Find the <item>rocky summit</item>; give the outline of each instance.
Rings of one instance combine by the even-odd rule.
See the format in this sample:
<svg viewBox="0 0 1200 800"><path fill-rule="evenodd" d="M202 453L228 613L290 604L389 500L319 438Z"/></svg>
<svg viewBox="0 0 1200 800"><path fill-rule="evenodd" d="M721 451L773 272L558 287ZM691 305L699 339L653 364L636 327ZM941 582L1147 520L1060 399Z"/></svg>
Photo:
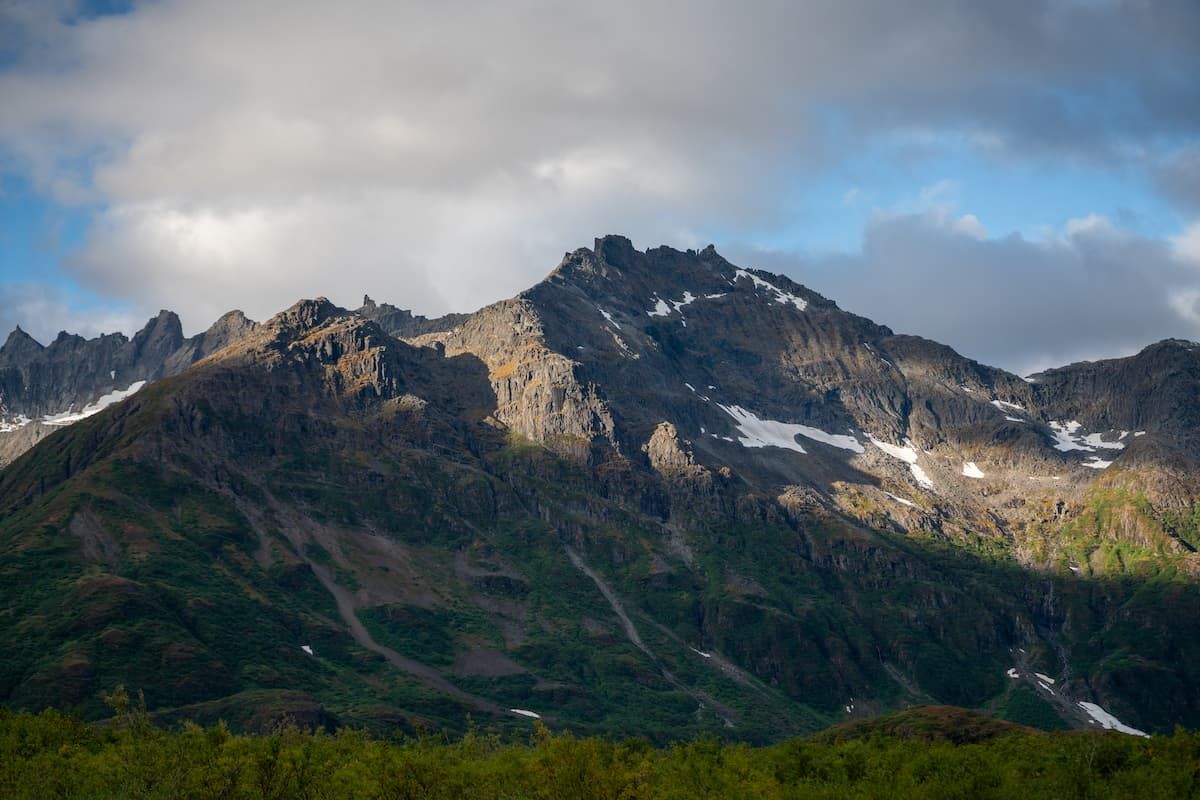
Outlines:
<svg viewBox="0 0 1200 800"><path fill-rule="evenodd" d="M925 702L970 707L1025 726L1155 732L1200 725L1200 485L1200 345L1164 340L1127 359L1070 365L1023 378L967 359L946 346L877 325L785 277L731 264L714 251L640 250L612 235L570 254L536 287L473 313L430 320L366 297L357 311L306 299L259 325L232 311L202 335L184 340L176 316L164 311L131 340L117 334L87 341L64 333L45 348L18 329L0 351L0 501L0 700L14 708L65 706L95 717L117 684L142 690L154 714L265 730L288 716L314 726L462 730L470 718L514 730L539 717L554 727L665 740L704 733L762 742Z"/></svg>

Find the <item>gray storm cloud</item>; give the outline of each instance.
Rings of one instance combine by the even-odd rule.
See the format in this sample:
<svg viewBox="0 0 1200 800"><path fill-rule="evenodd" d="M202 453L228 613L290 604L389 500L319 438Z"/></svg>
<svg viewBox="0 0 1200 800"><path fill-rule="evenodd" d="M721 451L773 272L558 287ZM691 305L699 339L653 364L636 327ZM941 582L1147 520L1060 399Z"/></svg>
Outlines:
<svg viewBox="0 0 1200 800"><path fill-rule="evenodd" d="M543 276L564 252L606 232L625 232L639 245L698 246L715 230L728 236L806 224L787 215L786 197L823 169L878 136L898 132L964 138L996 158L1056 157L1144 172L1175 200L1192 191L1185 166L1200 127L1200 6L1189 0L1156 3L1025 0L1010 3L774 2L457 3L137 2L127 14L81 19L71 3L9 1L0 14L0 169L19 170L59 202L96 207L96 223L67 269L85 285L143 311L175 307L193 331L234 305L261 319L303 295L323 294L350 305L365 292L426 313L467 310L518 291ZM1117 255L1082 254L1082 240L1057 247L960 239L895 220L866 230L863 253L819 265L835 298L870 314L853 292L856 270L940 285L939 307L957 295L966 307L983 285L1029 282L1072 293L1060 325L1031 326L1014 306L998 363L1031 362L1058 345L1124 346L1164 311L1185 320L1178 270L1150 275L1161 284L1130 295L1141 267L1113 267L1107 284L1092 273ZM943 324L928 310L905 319L881 311L880 320L972 350L975 315ZM1127 241L1114 233L1112 253L1176 264L1170 242ZM780 260L792 271L819 267L794 257ZM905 299L917 310L928 299L913 291ZM1121 335L1094 320L1107 314Z"/></svg>
<svg viewBox="0 0 1200 800"><path fill-rule="evenodd" d="M1169 244L1123 232L1101 216L1073 220L1059 233L1035 242L1015 235L999 239L981 238L972 228L937 211L879 218L867 226L860 253L811 258L735 247L734 257L770 270L784 272L838 301L840 306L904 333L916 333L954 346L966 356L1024 374L1077 361L1132 354L1153 341L1171 337L1200 339L1200 230Z"/></svg>

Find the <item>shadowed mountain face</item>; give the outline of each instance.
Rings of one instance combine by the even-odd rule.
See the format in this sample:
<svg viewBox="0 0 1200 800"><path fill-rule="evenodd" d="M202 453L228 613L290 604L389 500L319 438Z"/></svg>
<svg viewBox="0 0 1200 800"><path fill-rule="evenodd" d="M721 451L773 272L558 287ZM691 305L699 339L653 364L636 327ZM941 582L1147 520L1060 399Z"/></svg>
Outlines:
<svg viewBox="0 0 1200 800"><path fill-rule="evenodd" d="M12 706L74 705L99 714L99 693L120 683L145 689L150 705L168 715L267 720L248 705L385 728L422 722L461 727L467 712L500 726L527 725L531 713L579 730L670 737L709 732L761 741L914 703L949 702L1040 727L1122 724L1150 731L1200 723L1195 422L1200 356L1191 343L1162 342L1129 359L1068 366L1025 379L972 362L941 345L881 327L782 277L732 266L714 251L636 250L623 237L570 253L542 284L473 314L430 320L367 299L357 312L305 300L258 326L233 313L200 337L184 341L173 315L162 315L131 341L115 335L87 342L64 336L46 349L16 331L0 353L10 447L24 449L16 415L63 416L51 434L0 473L0 698ZM123 386L103 369L153 383L86 417L78 409Z"/></svg>

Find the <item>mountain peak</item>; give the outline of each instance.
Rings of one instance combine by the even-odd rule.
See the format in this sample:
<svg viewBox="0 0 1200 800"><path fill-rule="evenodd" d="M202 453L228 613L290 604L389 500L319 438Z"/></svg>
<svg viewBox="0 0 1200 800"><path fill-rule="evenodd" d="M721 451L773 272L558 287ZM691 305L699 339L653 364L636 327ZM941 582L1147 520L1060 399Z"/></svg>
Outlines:
<svg viewBox="0 0 1200 800"><path fill-rule="evenodd" d="M162 363L168 355L178 349L184 342L182 327L179 317L173 312L168 310L162 310L132 337L134 359L151 374L155 373L154 366Z"/></svg>
<svg viewBox="0 0 1200 800"><path fill-rule="evenodd" d="M625 236L609 235L595 239L593 249L582 248L566 253L557 268L542 282L523 293L521 298L556 304L555 294L562 290L581 295L593 304L600 304L610 313L618 311L639 316L645 312L652 318L666 316L698 299L715 300L731 292L751 294L768 303L791 304L802 310L810 303L823 310L837 310L836 304L785 276L733 264L718 253L712 243L699 250L692 249L680 250L666 245L639 250Z"/></svg>
<svg viewBox="0 0 1200 800"><path fill-rule="evenodd" d="M1140 351L1144 353L1156 350L1184 350L1190 352L1196 351L1200 347L1200 343L1188 340L1176 338L1167 338L1152 344Z"/></svg>
<svg viewBox="0 0 1200 800"><path fill-rule="evenodd" d="M597 258L615 266L621 266L629 263L640 254L634 247L631 240L624 236L612 234L595 238L593 252Z"/></svg>
<svg viewBox="0 0 1200 800"><path fill-rule="evenodd" d="M36 356L43 352L44 347L18 325L9 335L6 341L0 348L0 363L20 362Z"/></svg>
<svg viewBox="0 0 1200 800"><path fill-rule="evenodd" d="M173 311L163 310L159 311L155 316L150 318L140 331L134 336L134 340L151 336L173 336L177 332L179 338L182 338L182 327L179 317Z"/></svg>
<svg viewBox="0 0 1200 800"><path fill-rule="evenodd" d="M428 318L385 302L378 303L365 294L363 305L355 311L358 316L376 322L385 332L394 337L402 339L450 330L466 321L472 315L459 313L452 313L436 318Z"/></svg>
<svg viewBox="0 0 1200 800"><path fill-rule="evenodd" d="M246 317L242 311L236 309L225 313L202 334L204 352L212 352L248 334L258 327L258 323Z"/></svg>
<svg viewBox="0 0 1200 800"><path fill-rule="evenodd" d="M680 251L668 246L661 246L643 251L636 249L629 238L617 234L595 238L593 248L580 248L565 254L561 262L544 283L564 282L584 288L589 286L603 294L631 292L639 296L649 293L668 292L680 287L693 289L701 284L725 283L732 274L732 266L718 255L712 245L700 254L693 250Z"/></svg>
<svg viewBox="0 0 1200 800"><path fill-rule="evenodd" d="M286 329L309 330L318 326L332 318L349 314L347 310L332 303L328 298L323 296L311 299L301 299L290 307L269 320L266 324L277 329Z"/></svg>
<svg viewBox="0 0 1200 800"><path fill-rule="evenodd" d="M69 343L81 343L86 341L82 336L69 332L64 329L59 331L51 345L61 347Z"/></svg>
<svg viewBox="0 0 1200 800"><path fill-rule="evenodd" d="M254 323L239 309L233 309L222 315L210 328L220 325Z"/></svg>
<svg viewBox="0 0 1200 800"><path fill-rule="evenodd" d="M30 344L35 345L38 349L42 349L42 345L39 343L18 324L9 335L3 347L5 349L12 347L24 347Z"/></svg>

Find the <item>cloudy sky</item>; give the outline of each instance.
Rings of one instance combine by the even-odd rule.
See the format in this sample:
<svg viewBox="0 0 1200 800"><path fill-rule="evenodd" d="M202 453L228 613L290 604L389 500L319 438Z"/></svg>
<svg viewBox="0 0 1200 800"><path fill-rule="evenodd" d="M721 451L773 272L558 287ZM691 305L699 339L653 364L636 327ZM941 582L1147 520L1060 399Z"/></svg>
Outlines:
<svg viewBox="0 0 1200 800"><path fill-rule="evenodd" d="M1003 2L855 0L755 2L341 2L0 0L0 327L20 324L45 342L59 330L130 332L161 306L178 310L191 333L234 306L262 319L302 296L322 295L354 307L365 293L426 314L470 310L536 283L569 251L604 233L625 233L639 246L715 244L731 261L781 272L882 323L946 342L971 357L1023 372L1067 361L1125 354L1166 335L1200 339L1200 7L1196 0L1010 0Z"/></svg>

